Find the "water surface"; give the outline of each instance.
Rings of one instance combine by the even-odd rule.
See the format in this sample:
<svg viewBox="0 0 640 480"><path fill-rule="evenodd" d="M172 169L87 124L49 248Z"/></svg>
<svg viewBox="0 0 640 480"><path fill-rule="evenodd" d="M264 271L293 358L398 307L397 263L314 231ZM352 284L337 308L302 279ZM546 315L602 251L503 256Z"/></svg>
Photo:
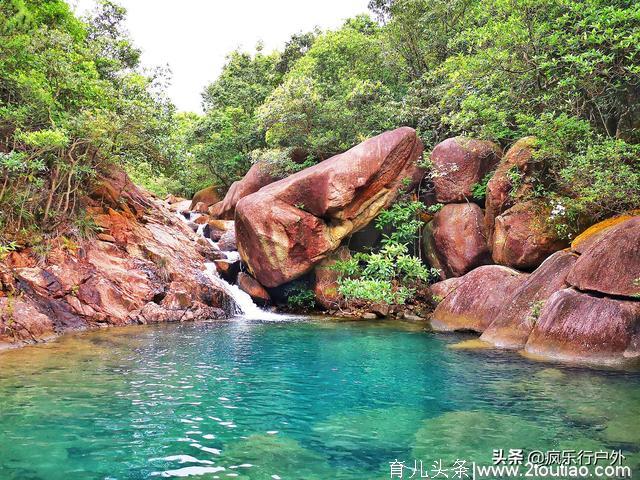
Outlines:
<svg viewBox="0 0 640 480"><path fill-rule="evenodd" d="M53 343L0 354L0 479L140 479L164 477L266 479L389 479L389 463L397 459L413 466L415 461L453 463L457 458L490 463L493 448L558 449L622 449L635 473L640 462L640 377L637 373L605 372L530 362L514 354L491 351L469 352L446 348L461 337L430 334L420 326L393 322L332 322L322 321L267 323L241 321L123 328L66 336Z"/></svg>

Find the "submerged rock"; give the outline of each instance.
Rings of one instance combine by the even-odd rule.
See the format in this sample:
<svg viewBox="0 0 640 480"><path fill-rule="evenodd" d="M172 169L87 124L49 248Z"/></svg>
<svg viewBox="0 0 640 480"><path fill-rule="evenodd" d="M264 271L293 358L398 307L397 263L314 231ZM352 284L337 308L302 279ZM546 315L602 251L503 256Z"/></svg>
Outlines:
<svg viewBox="0 0 640 480"><path fill-rule="evenodd" d="M479 266L492 263L491 256L487 243L482 210L478 205L470 203L445 205L423 229L423 250L430 265L440 270L442 278L459 277Z"/></svg>
<svg viewBox="0 0 640 480"><path fill-rule="evenodd" d="M480 333L484 331L495 318L497 312L508 302L515 291L526 280L527 275L503 266L490 265L479 267L462 277L459 285L440 302L433 313L431 321L432 328L437 331L474 331Z"/></svg>
<svg viewBox="0 0 640 480"><path fill-rule="evenodd" d="M583 291L593 291L611 295L623 296L640 299L640 215L620 222L600 234L596 240L585 247L582 254L570 272L567 280L569 284Z"/></svg>
<svg viewBox="0 0 640 480"><path fill-rule="evenodd" d="M525 352L531 355L563 361L605 364L621 364L640 359L640 302L628 301L595 296L570 289L563 289L552 295L546 303L526 343Z"/></svg>
<svg viewBox="0 0 640 480"><path fill-rule="evenodd" d="M518 349L523 348L526 343L531 330L535 324L547 299L555 292L566 287L566 278L569 271L576 261L577 256L571 252L561 251L551 256L519 286L482 335L480 339L501 348Z"/></svg>
<svg viewBox="0 0 640 480"><path fill-rule="evenodd" d="M403 127L374 137L343 153L267 186L238 201L236 213L236 229L239 251L243 260L257 280L267 287L276 287L307 273L320 261L339 246L346 236L364 227L384 208L392 203L407 180L415 180L421 173L416 164L422 152L422 145L413 128Z"/></svg>
<svg viewBox="0 0 640 480"><path fill-rule="evenodd" d="M493 170L500 160L501 156L501 150L497 145L491 142L460 137L454 137L446 140L436 145L431 154L434 171L433 185L435 190L436 201L442 203L460 203L472 199L472 188L474 184L480 183L486 174Z"/></svg>

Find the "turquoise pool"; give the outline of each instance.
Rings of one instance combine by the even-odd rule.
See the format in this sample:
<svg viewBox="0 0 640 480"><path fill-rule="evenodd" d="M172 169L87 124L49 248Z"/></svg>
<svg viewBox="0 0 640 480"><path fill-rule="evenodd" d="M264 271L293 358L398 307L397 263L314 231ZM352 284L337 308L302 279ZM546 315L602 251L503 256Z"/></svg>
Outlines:
<svg viewBox="0 0 640 480"><path fill-rule="evenodd" d="M0 353L0 479L8 480L192 478L199 479L390 479L390 463L398 459L412 468L421 460L426 472L437 459L446 465L460 459L491 464L492 449L550 450L555 449L622 450L635 475L640 463L640 374L629 372L604 372L531 362L514 354L491 351L464 351L447 348L462 337L431 334L418 325L395 322L360 322L316 321L268 323L241 321L122 328L67 336L49 344Z"/></svg>

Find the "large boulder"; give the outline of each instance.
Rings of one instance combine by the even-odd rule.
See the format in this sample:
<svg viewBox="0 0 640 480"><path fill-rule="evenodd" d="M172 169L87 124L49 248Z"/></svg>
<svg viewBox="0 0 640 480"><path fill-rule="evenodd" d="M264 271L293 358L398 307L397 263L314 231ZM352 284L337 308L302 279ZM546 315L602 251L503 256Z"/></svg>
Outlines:
<svg viewBox="0 0 640 480"><path fill-rule="evenodd" d="M263 187L279 179L273 173L267 164L262 162L258 162L251 167L242 179L233 183L222 201L215 204L208 210L212 218L216 218L230 220L234 220L236 206L239 200L259 190Z"/></svg>
<svg viewBox="0 0 640 480"><path fill-rule="evenodd" d="M349 249L344 246L340 247L330 255L318 263L315 267L315 281L313 290L318 304L327 309L334 309L340 306L342 298L338 291L338 280L339 274L333 267L337 261L343 261L347 260L351 257Z"/></svg>
<svg viewBox="0 0 640 480"><path fill-rule="evenodd" d="M271 297L264 287L256 280L248 274L240 271L237 278L237 281L239 288L250 296L255 303L261 306L268 305L271 301Z"/></svg>
<svg viewBox="0 0 640 480"><path fill-rule="evenodd" d="M497 315L482 335L480 339L501 348L514 349L520 349L524 347L529 335L539 316L542 308L549 297L557 291L566 287L566 278L569 271L577 259L577 255L563 250L552 255L521 284Z"/></svg>
<svg viewBox="0 0 640 480"><path fill-rule="evenodd" d="M606 294L640 298L640 215L620 223L605 232L591 245L584 251L569 274L567 279L569 284L583 291L593 291Z"/></svg>
<svg viewBox="0 0 640 480"><path fill-rule="evenodd" d="M416 178L419 170L416 164L422 152L422 144L412 128L403 127L372 138L343 153L267 186L239 201L236 210L236 228L238 251L251 272L260 283L268 287L276 287L307 273L320 261L339 246L346 236L365 227L383 209L391 205L408 180Z"/></svg>
<svg viewBox="0 0 640 480"><path fill-rule="evenodd" d="M515 199L521 197L531 189L531 182L527 179L533 172L535 164L533 156L536 139L532 137L526 137L517 141L506 153L491 178L487 184L485 206L485 221L490 246L493 233L495 218L514 205ZM513 184L511 174L515 168L521 179L518 185Z"/></svg>
<svg viewBox="0 0 640 480"><path fill-rule="evenodd" d="M451 293L464 281L464 277L455 277L440 281L429 286L429 291L432 295L432 299L437 303L438 303L448 296Z"/></svg>
<svg viewBox="0 0 640 480"><path fill-rule="evenodd" d="M526 279L527 275L503 266L489 265L480 267L463 276L461 281L438 305L433 313L431 321L432 328L437 331L474 331L480 333L484 331L495 318L496 313L508 302L515 291Z"/></svg>
<svg viewBox="0 0 640 480"><path fill-rule="evenodd" d="M640 211L635 211L630 214L624 214L609 218L593 225L574 238L574 239L571 243L571 250L577 253L581 254L589 248L604 234L619 224L636 216L640 215Z"/></svg>
<svg viewBox="0 0 640 480"><path fill-rule="evenodd" d="M481 182L485 175L494 169L502 157L500 148L492 142L459 137L454 137L437 144L431 154L431 161L433 165L433 184L435 192L436 201L442 203L460 203L472 198L472 188L474 184Z"/></svg>
<svg viewBox="0 0 640 480"><path fill-rule="evenodd" d="M617 364L635 361L640 357L640 302L599 297L569 289L563 289L552 295L547 302L527 341L525 352L529 355L563 361L605 364Z"/></svg>
<svg viewBox="0 0 640 480"><path fill-rule="evenodd" d="M514 268L525 270L532 270L539 266L545 259L553 253L566 247L567 242L559 238L553 229L548 225L547 220L549 213L547 208L540 204L533 201L529 201L517 204L496 218L492 251L493 259L496 263Z"/></svg>
<svg viewBox="0 0 640 480"><path fill-rule="evenodd" d="M189 209L193 211L198 203L202 203L204 207L204 213L206 212L208 207L220 201L220 196L217 191L216 186L211 186L197 192L193 197Z"/></svg>
<svg viewBox="0 0 640 480"><path fill-rule="evenodd" d="M471 203L445 205L423 229L423 250L431 266L440 269L442 279L461 276L479 266L492 263L491 256L487 245L482 210L478 205Z"/></svg>

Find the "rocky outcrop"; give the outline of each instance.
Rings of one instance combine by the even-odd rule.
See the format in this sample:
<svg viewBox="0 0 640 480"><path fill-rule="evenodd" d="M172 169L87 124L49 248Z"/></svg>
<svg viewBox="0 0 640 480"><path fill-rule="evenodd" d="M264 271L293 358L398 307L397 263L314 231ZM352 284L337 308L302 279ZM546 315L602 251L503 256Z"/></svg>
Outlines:
<svg viewBox="0 0 640 480"><path fill-rule="evenodd" d="M220 196L215 186L211 186L197 192L193 197L190 205L189 210L196 211L196 206L200 203L202 204L205 212L207 211L208 207L219 202L220 200Z"/></svg>
<svg viewBox="0 0 640 480"><path fill-rule="evenodd" d="M485 221L490 247L492 240L495 218L514 205L516 198L521 198L531 190L531 183L528 179L533 172L535 164L533 156L536 141L535 137L526 137L517 141L506 153L500 162L495 172L487 184L485 206ZM518 185L513 183L512 177L515 172L519 177Z"/></svg>
<svg viewBox="0 0 640 480"><path fill-rule="evenodd" d="M491 142L459 137L454 137L437 144L431 154L431 161L433 165L433 184L435 192L436 201L442 203L460 203L472 199L472 189L473 185L482 181L485 176L496 167L501 157L501 150L497 145Z"/></svg>
<svg viewBox="0 0 640 480"><path fill-rule="evenodd" d="M515 291L512 297L508 300L479 339L501 348L520 349L524 347L531 331L541 313L542 308L550 296L557 291L566 287L566 276L577 260L577 255L564 251L553 254L523 282Z"/></svg>
<svg viewBox="0 0 640 480"><path fill-rule="evenodd" d="M621 222L603 232L592 244L585 249L568 276L568 283L580 290L597 292L609 295L630 297L640 299L640 215Z"/></svg>
<svg viewBox="0 0 640 480"><path fill-rule="evenodd" d="M232 307L230 298L204 273L204 262L210 247L199 245L190 229L159 202L147 196L133 185L122 171L114 171L99 182L96 189L86 201L87 213L101 230L101 239L77 240L61 237L54 241L46 257L37 259L34 251L28 249L7 258L2 265L3 286L0 295L0 343L13 344L38 341L67 331L114 325L223 317Z"/></svg>
<svg viewBox="0 0 640 480"><path fill-rule="evenodd" d="M236 210L236 228L238 251L254 277L265 287L276 287L307 273L320 261L339 246L345 237L367 225L383 209L392 203L407 180L415 179L419 172L416 163L422 152L422 145L413 129L404 127L374 137L343 153L265 187L239 201Z"/></svg>
<svg viewBox="0 0 640 480"><path fill-rule="evenodd" d="M606 364L620 364L636 361L640 356L640 302L598 297L570 289L563 289L551 296L542 311L526 343L525 352L533 356L571 362Z"/></svg>
<svg viewBox="0 0 640 480"><path fill-rule="evenodd" d="M344 246L340 247L330 255L318 263L315 267L315 280L313 288L317 304L321 305L324 309L335 309L341 306L343 298L338 291L338 283L339 274L333 267L337 261L343 261L348 260L351 256L349 249Z"/></svg>
<svg viewBox="0 0 640 480"><path fill-rule="evenodd" d="M243 272L239 272L237 279L237 282L240 289L249 295L256 304L263 306L270 304L271 298L269 294L263 286L251 276Z"/></svg>
<svg viewBox="0 0 640 480"><path fill-rule="evenodd" d="M508 302L516 290L526 280L527 275L503 266L490 265L477 268L464 276L459 283L438 305L433 313L431 321L432 328L437 331L474 331L480 333L484 331L495 318L496 313Z"/></svg>
<svg viewBox="0 0 640 480"><path fill-rule="evenodd" d="M487 244L482 210L478 205L470 203L445 205L423 229L423 251L430 265L440 270L442 279L461 276L479 266L492 263L491 256Z"/></svg>
<svg viewBox="0 0 640 480"><path fill-rule="evenodd" d="M548 212L544 206L532 201L517 204L496 218L492 251L493 259L496 263L514 268L525 270L532 270L539 266L545 259L553 253L566 247L567 243L559 238L547 222Z"/></svg>
<svg viewBox="0 0 640 480"><path fill-rule="evenodd" d="M252 166L242 179L233 183L222 201L215 204L208 210L212 218L216 218L230 220L234 220L236 205L241 199L259 190L263 187L272 183L278 179L270 170L266 164L259 162Z"/></svg>

